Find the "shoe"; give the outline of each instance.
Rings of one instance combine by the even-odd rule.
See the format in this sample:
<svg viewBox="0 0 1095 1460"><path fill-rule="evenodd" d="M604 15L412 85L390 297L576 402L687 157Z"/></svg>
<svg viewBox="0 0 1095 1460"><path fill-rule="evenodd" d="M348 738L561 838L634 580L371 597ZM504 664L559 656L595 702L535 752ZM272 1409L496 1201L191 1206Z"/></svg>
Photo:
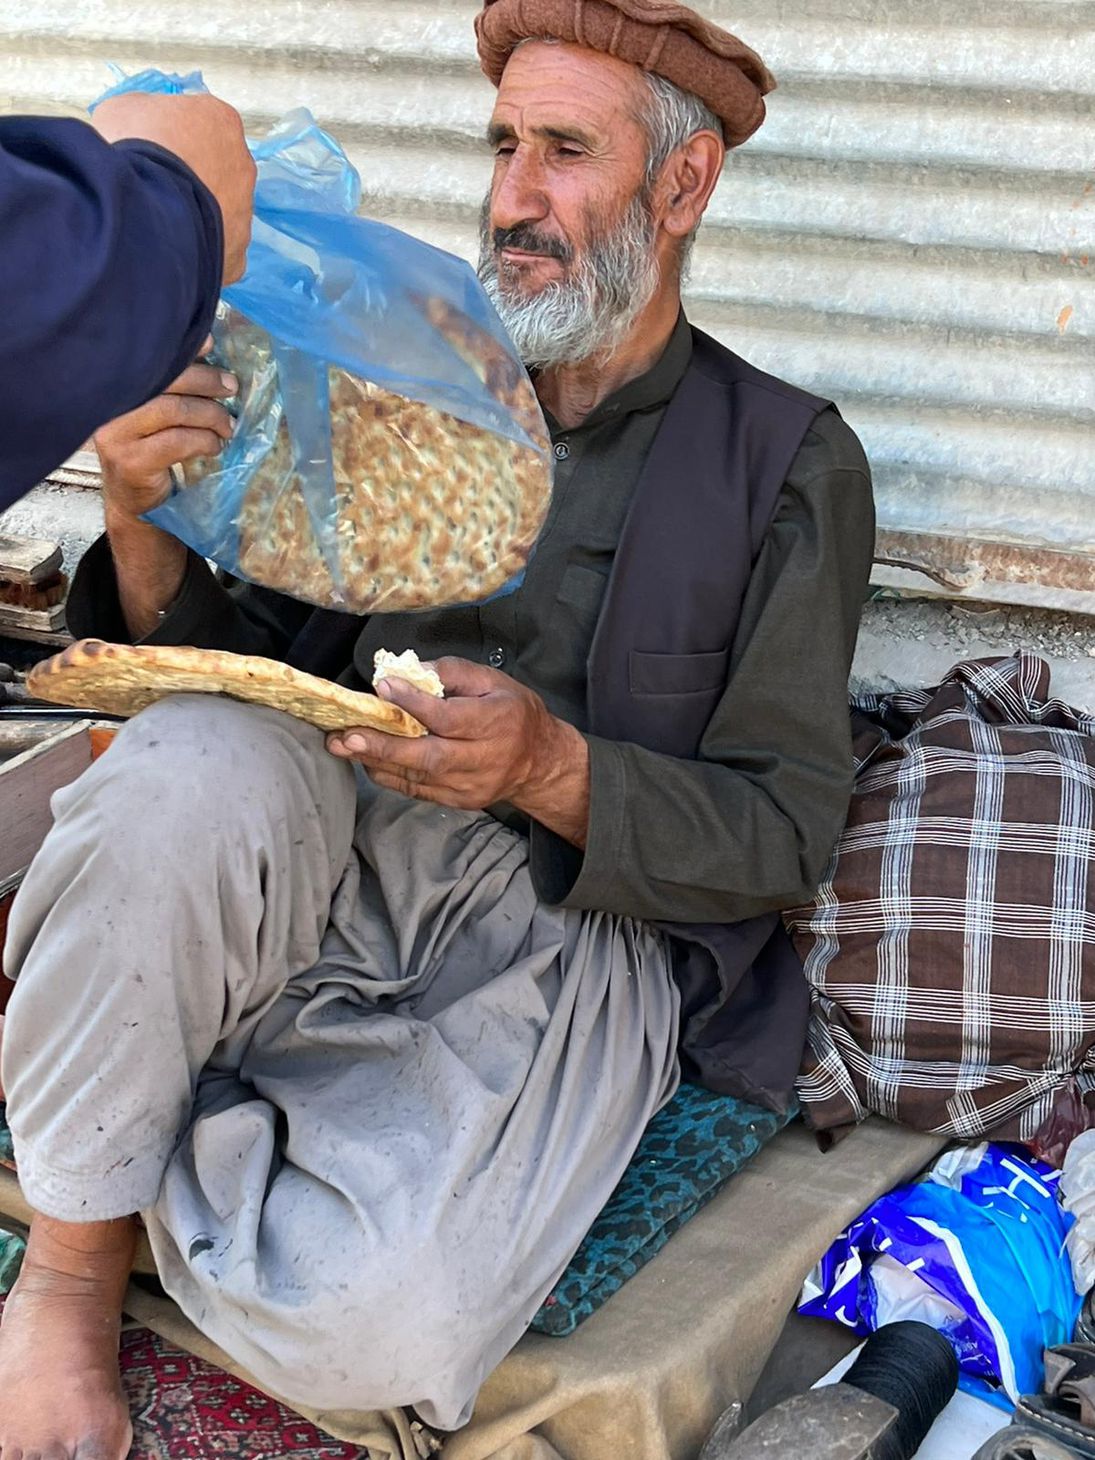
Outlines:
<svg viewBox="0 0 1095 1460"><path fill-rule="evenodd" d="M1070 1343L1045 1349L1045 1378L1043 1394L1022 1396L1016 1407L1015 1421L1040 1432L1071 1448L1075 1454L1089 1460L1095 1460L1095 1346L1082 1343Z"/></svg>
<svg viewBox="0 0 1095 1460"><path fill-rule="evenodd" d="M1079 1452L1040 1431L1019 1423L1013 1423L989 1438L973 1456L971 1460L1075 1460Z"/></svg>

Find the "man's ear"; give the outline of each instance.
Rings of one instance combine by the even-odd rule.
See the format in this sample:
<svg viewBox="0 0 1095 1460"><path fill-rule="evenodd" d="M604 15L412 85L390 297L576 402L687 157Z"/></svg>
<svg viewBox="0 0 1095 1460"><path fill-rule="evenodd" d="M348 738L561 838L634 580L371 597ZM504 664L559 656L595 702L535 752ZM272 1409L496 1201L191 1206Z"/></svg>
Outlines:
<svg viewBox="0 0 1095 1460"><path fill-rule="evenodd" d="M721 173L725 157L725 146L720 136L710 130L696 133L668 159L656 186L656 214L667 235L680 240L690 234L700 221Z"/></svg>

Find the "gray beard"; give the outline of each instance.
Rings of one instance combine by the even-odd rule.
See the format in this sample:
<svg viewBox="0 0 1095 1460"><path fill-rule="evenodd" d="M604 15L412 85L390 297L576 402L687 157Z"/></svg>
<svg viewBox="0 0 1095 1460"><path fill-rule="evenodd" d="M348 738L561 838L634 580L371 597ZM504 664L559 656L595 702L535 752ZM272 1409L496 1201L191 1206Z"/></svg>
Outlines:
<svg viewBox="0 0 1095 1460"><path fill-rule="evenodd" d="M518 278L508 279L506 269L499 270L489 222L489 197L481 210L479 278L526 367L540 369L579 363L613 352L654 295L660 278L655 252L656 231L645 194L637 194L616 226L598 238L595 226L589 229L593 242L563 280L550 284L531 297L520 293Z"/></svg>

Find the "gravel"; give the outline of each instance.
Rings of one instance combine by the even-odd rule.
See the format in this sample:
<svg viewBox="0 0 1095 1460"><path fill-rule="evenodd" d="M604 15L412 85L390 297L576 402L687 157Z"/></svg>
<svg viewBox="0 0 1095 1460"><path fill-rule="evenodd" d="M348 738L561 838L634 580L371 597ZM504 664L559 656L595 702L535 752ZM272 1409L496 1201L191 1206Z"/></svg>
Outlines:
<svg viewBox="0 0 1095 1460"><path fill-rule="evenodd" d="M973 603L881 597L865 605L852 681L855 690L923 687L937 684L953 664L965 659L1006 656L1023 648L1046 661L1051 670L1051 692L1079 708L1095 712L1095 619L1058 612Z"/></svg>

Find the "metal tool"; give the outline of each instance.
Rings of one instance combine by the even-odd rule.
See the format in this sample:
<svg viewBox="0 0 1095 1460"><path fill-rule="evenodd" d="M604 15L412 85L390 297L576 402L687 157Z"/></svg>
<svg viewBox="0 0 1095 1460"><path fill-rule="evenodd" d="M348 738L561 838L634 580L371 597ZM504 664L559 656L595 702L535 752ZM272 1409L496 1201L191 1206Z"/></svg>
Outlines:
<svg viewBox="0 0 1095 1460"><path fill-rule="evenodd" d="M899 1414L894 1406L852 1386L840 1383L812 1390L777 1404L736 1437L720 1433L721 1420L701 1451L700 1460L873 1460L878 1443L889 1433Z"/></svg>

